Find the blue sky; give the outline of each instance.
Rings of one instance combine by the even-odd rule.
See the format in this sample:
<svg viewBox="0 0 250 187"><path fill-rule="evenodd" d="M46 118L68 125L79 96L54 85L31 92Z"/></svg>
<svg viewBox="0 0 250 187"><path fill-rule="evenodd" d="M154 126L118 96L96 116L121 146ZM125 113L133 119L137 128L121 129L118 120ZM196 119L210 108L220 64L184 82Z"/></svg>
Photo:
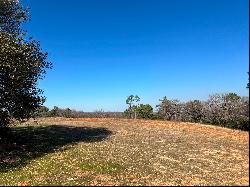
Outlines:
<svg viewBox="0 0 250 187"><path fill-rule="evenodd" d="M126 107L125 100L127 95L136 94L141 97L141 103L150 104L154 107L163 96L184 101L195 99L206 100L209 94L217 93L234 92L242 96L248 96L246 86L248 79L247 72L249 68L249 0L243 0L70 0L20 0L24 5L30 7L31 21L23 26L28 30L29 35L40 41L43 50L49 53L48 60L53 63L53 69L48 71L45 79L39 82L39 87L44 90L44 94L47 98L45 105L49 107L58 106L63 108L68 107L85 111L93 111L97 109L102 109L106 111L123 111Z"/></svg>

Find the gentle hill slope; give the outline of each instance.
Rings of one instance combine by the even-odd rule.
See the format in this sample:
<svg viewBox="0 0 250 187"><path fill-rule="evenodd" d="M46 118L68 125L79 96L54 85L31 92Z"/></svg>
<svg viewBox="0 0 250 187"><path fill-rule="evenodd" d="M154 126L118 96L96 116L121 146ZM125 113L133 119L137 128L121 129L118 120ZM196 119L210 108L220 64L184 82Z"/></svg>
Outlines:
<svg viewBox="0 0 250 187"><path fill-rule="evenodd" d="M19 126L13 128L18 141L15 145L19 144L23 144L23 150L14 151L13 142L2 148L6 154L1 153L2 164L0 174L0 184L5 185L37 185L41 184L46 185L50 184L55 185L88 185L249 185L249 136L248 132L229 129L206 125L189 123L145 120L108 119L94 118L69 119L61 118L45 118L39 119L37 124L32 121L26 124Z"/></svg>

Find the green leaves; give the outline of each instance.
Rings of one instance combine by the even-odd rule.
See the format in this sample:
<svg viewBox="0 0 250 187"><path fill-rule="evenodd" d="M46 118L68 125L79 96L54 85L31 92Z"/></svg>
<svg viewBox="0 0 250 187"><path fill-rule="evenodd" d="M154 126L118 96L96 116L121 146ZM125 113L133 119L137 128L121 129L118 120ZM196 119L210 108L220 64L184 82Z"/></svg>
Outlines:
<svg viewBox="0 0 250 187"><path fill-rule="evenodd" d="M137 105L135 103L139 102L140 100L139 96L135 95L135 96L133 95L129 95L131 96L128 96L126 100L126 104L130 105L129 106L129 107L125 112L124 111L125 115L129 115L130 118L132 118L132 113L134 113L134 117L136 120L136 111Z"/></svg>
<svg viewBox="0 0 250 187"><path fill-rule="evenodd" d="M153 116L153 109L151 105L147 104L143 105L145 104L141 104L136 108L138 109L136 109L138 113L138 117L145 119L151 119Z"/></svg>
<svg viewBox="0 0 250 187"><path fill-rule="evenodd" d="M23 8L21 4L17 2L3 0L0 3L0 100L0 117L1 115L0 127L9 123L9 120L13 118L18 120L27 119L31 117L36 109L46 100L42 95L42 90L37 88L37 81L43 78L47 68L51 68L52 64L46 61L47 54L42 51L40 47L40 43L29 37L28 41L25 37L27 33L21 28L21 24L28 20L28 10Z"/></svg>
<svg viewBox="0 0 250 187"><path fill-rule="evenodd" d="M28 9L24 9L20 3L14 1L6 0L1 0L0 3L0 26L1 32L3 32L8 33L12 35L16 38L22 38L26 33L20 26L22 25L21 24L29 20Z"/></svg>

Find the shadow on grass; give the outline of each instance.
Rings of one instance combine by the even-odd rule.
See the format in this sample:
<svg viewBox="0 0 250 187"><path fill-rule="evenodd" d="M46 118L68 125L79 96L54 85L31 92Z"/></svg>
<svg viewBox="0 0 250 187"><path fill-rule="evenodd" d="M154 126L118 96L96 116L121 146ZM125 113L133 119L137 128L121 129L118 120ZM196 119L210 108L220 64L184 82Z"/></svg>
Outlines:
<svg viewBox="0 0 250 187"><path fill-rule="evenodd" d="M33 159L53 152L59 149L67 149L66 145L70 145L75 144L79 142L95 142L102 141L109 137L113 133L105 128L78 127L73 126L53 125L48 126L38 126L14 127L1 138L0 136L0 172L6 172L10 170L22 167L29 163Z"/></svg>

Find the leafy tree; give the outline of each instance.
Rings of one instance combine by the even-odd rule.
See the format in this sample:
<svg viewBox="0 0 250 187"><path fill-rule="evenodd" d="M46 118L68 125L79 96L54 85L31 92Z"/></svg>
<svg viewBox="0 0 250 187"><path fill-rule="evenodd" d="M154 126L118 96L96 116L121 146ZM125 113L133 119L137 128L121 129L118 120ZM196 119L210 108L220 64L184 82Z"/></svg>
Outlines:
<svg viewBox="0 0 250 187"><path fill-rule="evenodd" d="M137 110L137 105L136 103L140 101L140 99L137 95L133 96L135 95L132 95L128 96L126 100L126 104L128 104L128 108L129 109L125 110L125 114L128 114L131 119L134 112L134 119L138 118L137 117L137 112L136 108Z"/></svg>
<svg viewBox="0 0 250 187"><path fill-rule="evenodd" d="M11 119L22 120L30 118L46 99L42 96L42 90L37 88L37 84L38 80L43 79L47 68L51 68L52 64L46 61L47 53L42 52L39 42L27 37L26 32L21 28L21 24L25 22L29 19L28 10L23 8L21 4L18 1L2 0L0 2L0 121L0 127L7 126L10 122Z"/></svg>
<svg viewBox="0 0 250 187"><path fill-rule="evenodd" d="M153 116L153 109L151 105L147 104L143 105L145 104L140 104L137 108L138 117L141 118L147 119L151 119Z"/></svg>
<svg viewBox="0 0 250 187"><path fill-rule="evenodd" d="M21 27L21 24L29 20L28 9L24 9L21 4L14 0L1 0L0 3L0 26L1 32L11 35L16 39L18 38L22 40L22 37L24 37L26 33Z"/></svg>
<svg viewBox="0 0 250 187"><path fill-rule="evenodd" d="M235 93L229 93L224 95L224 100L227 102L231 102L238 101L242 98Z"/></svg>

